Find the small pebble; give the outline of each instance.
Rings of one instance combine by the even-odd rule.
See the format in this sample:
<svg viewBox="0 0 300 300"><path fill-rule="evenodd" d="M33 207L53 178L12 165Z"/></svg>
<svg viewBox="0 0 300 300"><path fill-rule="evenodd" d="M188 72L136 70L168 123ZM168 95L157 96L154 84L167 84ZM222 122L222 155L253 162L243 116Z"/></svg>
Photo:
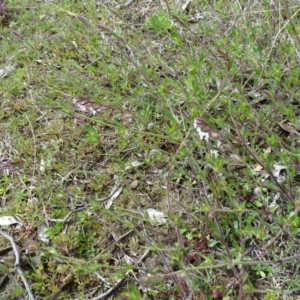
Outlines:
<svg viewBox="0 0 300 300"><path fill-rule="evenodd" d="M132 189L136 189L139 183L139 181L137 180L135 180L131 182L130 187Z"/></svg>

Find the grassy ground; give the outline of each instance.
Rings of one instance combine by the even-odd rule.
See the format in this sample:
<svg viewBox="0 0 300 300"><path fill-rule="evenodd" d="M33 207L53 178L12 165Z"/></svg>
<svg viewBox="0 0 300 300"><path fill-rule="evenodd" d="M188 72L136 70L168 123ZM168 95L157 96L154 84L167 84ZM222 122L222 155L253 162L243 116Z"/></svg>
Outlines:
<svg viewBox="0 0 300 300"><path fill-rule="evenodd" d="M20 223L3 226L0 242L1 299L24 299L27 292L34 299L298 299L300 290L299 260L300 158L299 142L300 8L298 1L287 0L275 1L206 1L138 0L126 6L124 1L26 1L8 0L0 4L0 167L1 225L5 216L12 216ZM14 270L15 253L10 246L16 242L22 259L19 273ZM10 243L3 231L14 238ZM23 275L29 286L25 289Z"/></svg>

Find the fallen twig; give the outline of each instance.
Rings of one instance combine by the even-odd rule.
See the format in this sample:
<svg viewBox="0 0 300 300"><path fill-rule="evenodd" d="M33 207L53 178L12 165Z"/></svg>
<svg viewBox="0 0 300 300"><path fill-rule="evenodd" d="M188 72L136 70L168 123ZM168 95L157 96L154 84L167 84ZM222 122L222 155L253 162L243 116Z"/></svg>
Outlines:
<svg viewBox="0 0 300 300"><path fill-rule="evenodd" d="M72 215L73 214L80 211L87 209L87 208L91 206L88 204L81 207L74 209L67 214L64 218L60 219L58 219L48 218L49 221L54 222L62 222L64 223L68 221ZM111 192L107 197L96 200L99 202L104 202L109 200L116 192L120 187L121 189L121 183L120 185L119 183L115 185Z"/></svg>
<svg viewBox="0 0 300 300"><path fill-rule="evenodd" d="M92 300L97 300L104 299L110 295L118 290L122 285L125 281L127 277L127 276L131 270L130 270L126 272L124 277L118 280L116 284L112 287L109 289L104 293L96 297L89 299ZM149 255L150 251L148 248L144 253L137 261L134 265L135 266L137 266Z"/></svg>
<svg viewBox="0 0 300 300"><path fill-rule="evenodd" d="M111 192L107 197L96 200L99 202L104 202L109 200L116 192L121 186L121 184L117 183L114 187Z"/></svg>
<svg viewBox="0 0 300 300"><path fill-rule="evenodd" d="M12 236L8 234L0 229L0 234L9 241L12 247L15 257L15 267L21 278L26 289L28 295L28 299L33 300L34 300L34 296L31 290L28 282L24 275L22 270L20 266L20 257L19 253L18 248Z"/></svg>
<svg viewBox="0 0 300 300"><path fill-rule="evenodd" d="M80 211L87 209L89 206L90 205L85 205L85 206L77 208L71 211L62 219L58 219L48 218L49 221L54 222L62 222L64 223L68 221L72 215L73 214Z"/></svg>

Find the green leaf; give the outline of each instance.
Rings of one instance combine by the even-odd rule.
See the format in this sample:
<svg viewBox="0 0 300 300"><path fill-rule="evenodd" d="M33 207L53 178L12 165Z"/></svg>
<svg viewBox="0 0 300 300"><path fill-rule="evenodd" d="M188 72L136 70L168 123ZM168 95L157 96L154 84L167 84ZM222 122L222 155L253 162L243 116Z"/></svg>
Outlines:
<svg viewBox="0 0 300 300"><path fill-rule="evenodd" d="M9 268L5 265L1 263L0 264L0 272L5 273L9 273Z"/></svg>
<svg viewBox="0 0 300 300"><path fill-rule="evenodd" d="M183 44L183 42L181 36L176 32L172 32L170 36L172 41L179 46L182 46Z"/></svg>
<svg viewBox="0 0 300 300"><path fill-rule="evenodd" d="M215 240L210 240L207 244L209 248L210 246L210 248L215 246L215 245L219 243L220 242Z"/></svg>

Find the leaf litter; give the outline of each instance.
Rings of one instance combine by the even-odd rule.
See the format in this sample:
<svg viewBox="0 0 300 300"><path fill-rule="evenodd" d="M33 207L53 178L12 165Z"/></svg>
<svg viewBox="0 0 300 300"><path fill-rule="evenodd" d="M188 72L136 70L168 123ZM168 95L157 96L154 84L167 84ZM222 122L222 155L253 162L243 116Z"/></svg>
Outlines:
<svg viewBox="0 0 300 300"><path fill-rule="evenodd" d="M11 74L15 69L16 67L13 65L8 65L6 66L2 69L0 69L0 79L4 78Z"/></svg>

